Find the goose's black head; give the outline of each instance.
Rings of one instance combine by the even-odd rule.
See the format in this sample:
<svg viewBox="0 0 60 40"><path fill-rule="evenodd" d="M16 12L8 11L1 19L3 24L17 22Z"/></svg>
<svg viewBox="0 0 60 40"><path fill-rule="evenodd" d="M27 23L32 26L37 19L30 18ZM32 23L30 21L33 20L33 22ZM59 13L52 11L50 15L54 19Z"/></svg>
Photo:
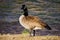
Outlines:
<svg viewBox="0 0 60 40"><path fill-rule="evenodd" d="M27 16L28 16L28 10L25 4L23 4L21 9L24 11L24 15Z"/></svg>
<svg viewBox="0 0 60 40"><path fill-rule="evenodd" d="M27 5L23 4L21 9L25 10L24 9L27 7L25 6Z"/></svg>

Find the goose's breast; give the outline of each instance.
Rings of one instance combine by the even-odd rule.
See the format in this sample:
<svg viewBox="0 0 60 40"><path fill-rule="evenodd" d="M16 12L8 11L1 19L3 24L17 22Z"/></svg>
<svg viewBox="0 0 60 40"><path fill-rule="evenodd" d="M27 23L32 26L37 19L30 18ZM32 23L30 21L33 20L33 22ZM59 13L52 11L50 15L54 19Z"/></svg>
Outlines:
<svg viewBox="0 0 60 40"><path fill-rule="evenodd" d="M30 25L29 24L22 21L20 21L20 23L24 28L29 29L30 29Z"/></svg>
<svg viewBox="0 0 60 40"><path fill-rule="evenodd" d="M23 15L19 17L19 22L24 28L29 29L31 28L28 26L31 26L27 24L29 23L25 20Z"/></svg>

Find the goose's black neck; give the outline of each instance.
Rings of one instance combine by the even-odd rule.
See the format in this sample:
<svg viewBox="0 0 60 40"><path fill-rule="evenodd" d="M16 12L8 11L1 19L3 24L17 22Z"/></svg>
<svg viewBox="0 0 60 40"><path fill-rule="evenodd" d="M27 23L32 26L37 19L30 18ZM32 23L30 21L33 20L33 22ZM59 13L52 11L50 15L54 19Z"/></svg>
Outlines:
<svg viewBox="0 0 60 40"><path fill-rule="evenodd" d="M24 16L28 16L28 10L26 6L23 11L24 11L24 15L23 13Z"/></svg>

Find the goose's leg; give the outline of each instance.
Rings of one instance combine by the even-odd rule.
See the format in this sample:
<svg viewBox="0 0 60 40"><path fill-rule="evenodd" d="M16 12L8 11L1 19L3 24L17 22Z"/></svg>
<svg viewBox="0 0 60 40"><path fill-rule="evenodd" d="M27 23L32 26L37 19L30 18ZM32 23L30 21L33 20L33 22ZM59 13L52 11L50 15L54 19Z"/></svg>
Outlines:
<svg viewBox="0 0 60 40"><path fill-rule="evenodd" d="M33 36L35 36L35 30L33 30Z"/></svg>
<svg viewBox="0 0 60 40"><path fill-rule="evenodd" d="M30 36L35 36L35 29L34 31L32 27L30 31Z"/></svg>
<svg viewBox="0 0 60 40"><path fill-rule="evenodd" d="M31 37L32 35L32 30L29 31L30 35Z"/></svg>
<svg viewBox="0 0 60 40"><path fill-rule="evenodd" d="M31 34L31 30L30 32L30 36L33 36Z"/></svg>

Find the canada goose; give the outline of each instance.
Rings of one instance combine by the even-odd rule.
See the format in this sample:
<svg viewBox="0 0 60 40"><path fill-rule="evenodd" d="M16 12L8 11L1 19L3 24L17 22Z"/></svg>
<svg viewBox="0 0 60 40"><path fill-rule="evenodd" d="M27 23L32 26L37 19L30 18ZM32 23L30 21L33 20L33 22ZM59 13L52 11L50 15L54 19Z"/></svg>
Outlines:
<svg viewBox="0 0 60 40"><path fill-rule="evenodd" d="M45 28L49 30L51 30L51 28L44 22L37 16L28 15L28 10L25 4L23 4L21 9L24 11L24 14L19 17L19 21L22 26L27 29L30 30L30 34L31 36L31 31L33 31L33 36L35 36L35 29L45 29Z"/></svg>

